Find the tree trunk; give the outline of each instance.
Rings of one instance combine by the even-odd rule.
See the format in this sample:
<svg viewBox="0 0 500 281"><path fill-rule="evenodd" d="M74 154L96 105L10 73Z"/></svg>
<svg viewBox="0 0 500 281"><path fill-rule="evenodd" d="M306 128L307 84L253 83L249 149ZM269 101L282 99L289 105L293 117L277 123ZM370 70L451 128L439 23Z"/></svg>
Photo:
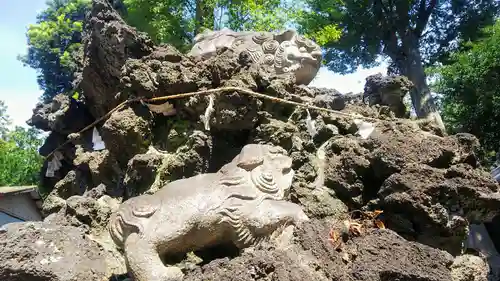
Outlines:
<svg viewBox="0 0 500 281"><path fill-rule="evenodd" d="M445 132L445 127L437 107L435 100L432 96L428 85L426 79L424 68L421 57L418 38L416 36L410 35L403 41L404 59L401 60L399 64L401 74L408 77L409 80L413 82L414 87L410 93L411 98L416 114L419 118L426 118L433 119L441 129Z"/></svg>

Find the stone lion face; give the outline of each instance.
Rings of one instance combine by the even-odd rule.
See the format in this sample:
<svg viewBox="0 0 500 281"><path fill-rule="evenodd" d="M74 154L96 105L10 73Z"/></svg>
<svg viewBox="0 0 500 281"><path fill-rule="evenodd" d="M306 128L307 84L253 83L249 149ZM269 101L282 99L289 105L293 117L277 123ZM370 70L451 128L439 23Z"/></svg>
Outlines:
<svg viewBox="0 0 500 281"><path fill-rule="evenodd" d="M309 84L315 77L321 65L322 55L320 47L312 41L295 33L291 39L286 41L282 41L275 57L275 66L278 72L286 73L291 72L295 74L297 84Z"/></svg>
<svg viewBox="0 0 500 281"><path fill-rule="evenodd" d="M237 54L245 54L252 62L269 66L276 74L293 73L296 79L296 84L309 84L315 77L321 65L322 55L321 48L314 42L300 35L295 30L286 30L280 33L247 31L245 32L236 32L228 29L224 29L219 31L207 31L198 35L195 39L195 44L190 52L191 55L200 56L207 58L216 54L218 49L224 48L228 48L232 50Z"/></svg>
<svg viewBox="0 0 500 281"><path fill-rule="evenodd" d="M287 154L285 150L280 147L258 144L249 144L244 147L238 157L237 164L238 167L250 172L250 176L253 183L261 192L271 195L277 199L281 199L288 193L291 186L294 174L294 170L292 168L292 160Z"/></svg>

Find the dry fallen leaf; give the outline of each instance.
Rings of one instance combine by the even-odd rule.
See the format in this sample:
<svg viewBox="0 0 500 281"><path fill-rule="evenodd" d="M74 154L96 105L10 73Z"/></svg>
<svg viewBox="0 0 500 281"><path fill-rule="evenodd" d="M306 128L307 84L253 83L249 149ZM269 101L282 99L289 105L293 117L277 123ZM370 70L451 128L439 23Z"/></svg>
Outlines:
<svg viewBox="0 0 500 281"><path fill-rule="evenodd" d="M317 133L317 131L315 125L316 122L313 120L312 119L310 113L308 109L306 109L307 114L306 121L306 126L308 134L312 137L311 138L315 136Z"/></svg>
<svg viewBox="0 0 500 281"><path fill-rule="evenodd" d="M384 212L381 210L376 210L374 211L375 217L376 217Z"/></svg>
<svg viewBox="0 0 500 281"><path fill-rule="evenodd" d="M350 228L350 232L355 235L360 236L362 233L362 225L358 223L352 223Z"/></svg>
<svg viewBox="0 0 500 281"><path fill-rule="evenodd" d="M364 139L366 139L371 135L375 128L375 125L372 123L364 121L360 119L354 119L354 122L358 128L357 134L358 134Z"/></svg>
<svg viewBox="0 0 500 281"><path fill-rule="evenodd" d="M165 102L165 103L157 105L155 104L151 104L145 103L151 111L155 112L156 113L160 113L164 115L165 116L171 116L176 114L176 111L172 104L168 103L170 102Z"/></svg>
<svg viewBox="0 0 500 281"><path fill-rule="evenodd" d="M329 233L329 237L328 240L333 244L334 248L334 249L338 249L340 247L341 243L341 241L340 236L338 232L332 229Z"/></svg>
<svg viewBox="0 0 500 281"><path fill-rule="evenodd" d="M374 219L379 216L379 215L383 213L383 211L381 210L376 210L372 212L369 212L371 211L365 212L365 215L369 217L370 219Z"/></svg>
<svg viewBox="0 0 500 281"><path fill-rule="evenodd" d="M349 220L345 220L344 223L345 229L348 231L349 235L356 236L360 236L362 233L362 226L360 223L353 221Z"/></svg>
<svg viewBox="0 0 500 281"><path fill-rule="evenodd" d="M376 226L380 229L385 229L385 227L384 223L380 220L376 220L374 221Z"/></svg>

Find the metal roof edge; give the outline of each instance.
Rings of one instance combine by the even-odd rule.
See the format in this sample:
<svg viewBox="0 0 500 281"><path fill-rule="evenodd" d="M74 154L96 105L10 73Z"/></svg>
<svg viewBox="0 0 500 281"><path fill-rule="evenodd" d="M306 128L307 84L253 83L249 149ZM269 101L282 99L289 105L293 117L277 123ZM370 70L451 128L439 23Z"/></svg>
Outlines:
<svg viewBox="0 0 500 281"><path fill-rule="evenodd" d="M25 193L29 193L34 191L37 192L37 187L36 185L33 185L29 186L6 186L0 187L0 197L4 196L20 194Z"/></svg>

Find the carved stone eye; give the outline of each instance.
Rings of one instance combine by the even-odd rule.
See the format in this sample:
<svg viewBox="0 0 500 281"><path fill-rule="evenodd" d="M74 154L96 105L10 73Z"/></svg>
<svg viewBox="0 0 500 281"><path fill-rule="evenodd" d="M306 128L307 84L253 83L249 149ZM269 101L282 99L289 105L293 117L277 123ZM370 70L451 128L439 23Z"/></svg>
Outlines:
<svg viewBox="0 0 500 281"><path fill-rule="evenodd" d="M252 180L258 189L265 193L272 194L279 192L277 184L275 181L273 174L267 171L262 171L261 169L257 169L253 171L252 176Z"/></svg>
<svg viewBox="0 0 500 281"><path fill-rule="evenodd" d="M238 39L234 40L231 47L234 49L244 44L245 42L245 40L243 39Z"/></svg>
<svg viewBox="0 0 500 281"><path fill-rule="evenodd" d="M247 48L244 52L248 54L248 55L254 63L255 62L259 62L262 57L265 54L257 47L247 47Z"/></svg>
<svg viewBox="0 0 500 281"><path fill-rule="evenodd" d="M134 205L132 209L132 213L134 216L141 217L148 217L155 213L157 209L157 206L153 204L136 204L138 205Z"/></svg>

